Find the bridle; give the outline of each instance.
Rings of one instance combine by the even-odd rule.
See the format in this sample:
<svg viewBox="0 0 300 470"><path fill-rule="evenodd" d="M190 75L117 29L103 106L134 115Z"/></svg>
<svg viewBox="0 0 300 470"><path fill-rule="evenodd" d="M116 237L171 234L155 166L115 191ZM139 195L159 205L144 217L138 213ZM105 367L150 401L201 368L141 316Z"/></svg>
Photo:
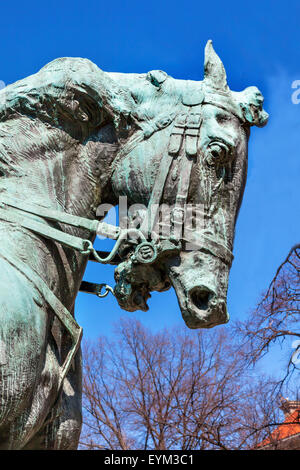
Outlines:
<svg viewBox="0 0 300 470"><path fill-rule="evenodd" d="M93 261L104 264L119 264L121 259L118 253L124 242L131 245L128 256L133 265L140 264L148 265L156 263L159 259L171 253L178 254L182 251L182 244L185 240L184 236L180 239L173 236L165 238L158 235L150 239L157 215L151 208L159 206L174 156L178 155L184 141L186 157L184 165L186 170L180 173L177 195L171 218L173 231L179 226L183 224L185 206L187 202L193 163L197 154L197 145L201 124L201 114L197 105L189 103L185 108L188 112L182 112L173 118L168 117L160 118L148 133L154 132L173 124L170 134L168 149L158 168L148 206L146 218L140 227L123 229L97 220L91 220L47 207L26 202L1 194L0 199L0 219L17 226L22 227L40 236L71 248L88 257ZM1 257L23 274L50 306L72 338L72 346L63 365L60 369L59 389L62 384L80 344L82 329L68 310L36 272L19 259L15 258L11 253L5 252L0 246L0 253ZM61 223L88 231L92 235L97 234L117 241L110 253L95 250L91 241L65 232L50 225L49 222ZM233 257L232 252L223 244L215 240L204 232L197 235L197 250L209 252L230 267ZM91 293L104 298L109 292L114 290L106 284L97 284L83 281L79 289L83 292ZM122 157L128 153L145 138L144 132L140 131L138 137L134 136L127 146L127 152L122 151Z"/></svg>

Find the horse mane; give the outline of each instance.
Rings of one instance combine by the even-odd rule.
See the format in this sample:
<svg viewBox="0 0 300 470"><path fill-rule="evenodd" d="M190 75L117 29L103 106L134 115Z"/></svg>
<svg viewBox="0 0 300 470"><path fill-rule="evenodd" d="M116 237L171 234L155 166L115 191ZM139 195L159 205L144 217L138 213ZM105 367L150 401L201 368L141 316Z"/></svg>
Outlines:
<svg viewBox="0 0 300 470"><path fill-rule="evenodd" d="M121 114L127 115L131 110L133 100L129 96L109 75L88 59L67 57L56 59L46 65L35 74L9 85L0 91L0 121L4 121L18 115L25 115L45 121L55 125L61 126L60 120L62 115L77 121L71 102L75 100L87 101L88 114L92 125L98 124L101 120L101 111L104 107L117 124Z"/></svg>
<svg viewBox="0 0 300 470"><path fill-rule="evenodd" d="M24 170L20 164L23 160L32 160L36 158L50 158L62 150L77 145L85 140L101 122L102 116L101 106L106 102L108 109L115 108L113 88L111 81L101 69L87 59L75 58L62 58L52 61L35 74L9 85L0 91L0 176L17 175L23 174ZM88 123L79 119L73 106L74 102L80 104L80 110L88 115ZM122 111L119 106L120 113L112 111L112 119L117 121ZM112 89L110 93L104 91L104 87Z"/></svg>

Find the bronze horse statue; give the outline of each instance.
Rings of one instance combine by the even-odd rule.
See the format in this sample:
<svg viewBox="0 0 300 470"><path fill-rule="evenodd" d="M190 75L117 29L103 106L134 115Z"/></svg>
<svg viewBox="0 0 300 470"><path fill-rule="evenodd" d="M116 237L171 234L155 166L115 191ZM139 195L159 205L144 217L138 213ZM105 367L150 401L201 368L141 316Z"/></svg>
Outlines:
<svg viewBox="0 0 300 470"><path fill-rule="evenodd" d="M74 302L80 287L88 259L117 263L115 294L121 306L128 310L147 309L146 301L152 291L174 287L185 323L191 328L209 328L228 321L226 302L228 276L232 259L234 228L245 185L247 168L247 144L251 125L263 126L268 118L262 107L263 99L257 88L251 87L239 92L229 91L223 66L209 40L205 52L204 80L200 82L173 79L161 70L143 74L105 73L89 60L78 58L61 58L49 63L36 74L8 86L0 92L0 230L1 234L0 261L1 272L0 297L0 449L77 449L81 427L81 367L80 344L81 330L74 318ZM188 203L202 208L203 230L191 232L197 248L187 250L185 237L149 237L153 224L143 231L143 220L128 231L99 224L98 228L117 240L118 250L104 259L92 246L96 231L97 209L101 203L116 205L120 196L126 196L130 204L141 204L147 208L161 204L172 206L172 225L176 225Z"/></svg>

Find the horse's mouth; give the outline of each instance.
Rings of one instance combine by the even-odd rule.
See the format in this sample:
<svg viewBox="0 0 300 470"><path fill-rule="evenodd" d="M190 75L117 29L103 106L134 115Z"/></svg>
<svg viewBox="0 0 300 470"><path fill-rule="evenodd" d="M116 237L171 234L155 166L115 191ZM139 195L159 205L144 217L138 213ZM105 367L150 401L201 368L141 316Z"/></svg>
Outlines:
<svg viewBox="0 0 300 470"><path fill-rule="evenodd" d="M170 288L171 284L163 271L154 265L147 265L133 264L131 260L129 259L119 264L115 271L115 276L116 284L114 290L115 296L121 308L132 312L137 310L148 311L149 307L146 302L151 296L150 292L155 291L161 292Z"/></svg>
<svg viewBox="0 0 300 470"><path fill-rule="evenodd" d="M147 301L151 296L150 292L148 290L144 289L140 289L135 291L132 296L132 300L131 304L135 307L135 310L149 311L149 306L147 305Z"/></svg>
<svg viewBox="0 0 300 470"><path fill-rule="evenodd" d="M145 312L149 310L149 306L147 305L147 301L151 296L149 288L146 284L134 285L123 283L117 283L115 287L114 292L116 298L121 308L127 311L133 312L137 310L145 311Z"/></svg>

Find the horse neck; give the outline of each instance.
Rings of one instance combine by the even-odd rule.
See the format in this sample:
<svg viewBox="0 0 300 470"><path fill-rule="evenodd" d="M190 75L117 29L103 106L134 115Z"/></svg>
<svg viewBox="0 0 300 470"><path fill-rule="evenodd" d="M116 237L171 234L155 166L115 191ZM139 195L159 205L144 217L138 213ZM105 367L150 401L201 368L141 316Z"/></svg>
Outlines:
<svg viewBox="0 0 300 470"><path fill-rule="evenodd" d="M63 132L50 129L47 135L43 134L40 129L36 127L37 139L29 145L25 135L17 141L19 153L15 153L14 168L6 166L11 170L7 177L0 179L0 192L5 192L24 201L42 205L73 214L88 218L93 218L101 197L101 177L106 180L106 175L98 173L102 163L91 150L95 150L92 144L81 145ZM20 229L17 235L8 236L5 242L17 258L21 258L44 279L47 284L66 306L71 308L75 300L88 258L73 250L52 242ZM92 235L76 228L64 226L63 230L74 235L92 239Z"/></svg>
<svg viewBox="0 0 300 470"><path fill-rule="evenodd" d="M32 124L31 120L24 117L12 127L16 135L15 139L11 138L12 131L7 142L3 141L0 149L1 165L5 159L4 178L0 178L0 190L20 198L29 200L33 203L44 205L59 210L86 217L92 217L96 208L100 201L101 191L101 183L99 179L99 160L91 151L91 143L83 144L74 139L64 131L48 126L41 122ZM8 134L10 129L8 124ZM9 157L13 154L13 159Z"/></svg>

